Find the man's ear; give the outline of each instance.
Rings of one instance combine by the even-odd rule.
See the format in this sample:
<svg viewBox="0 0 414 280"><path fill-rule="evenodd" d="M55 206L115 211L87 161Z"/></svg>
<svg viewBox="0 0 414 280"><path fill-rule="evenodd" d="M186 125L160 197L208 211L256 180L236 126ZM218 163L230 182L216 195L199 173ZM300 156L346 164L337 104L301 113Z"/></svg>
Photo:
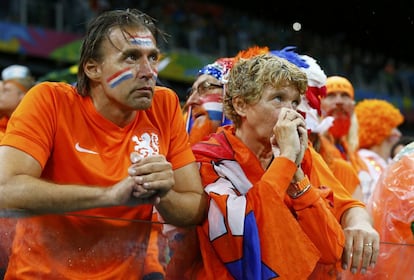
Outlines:
<svg viewBox="0 0 414 280"><path fill-rule="evenodd" d="M101 77L101 71L100 64L95 61L96 60L90 59L84 64L84 71L88 78L92 80L99 80Z"/></svg>
<svg viewBox="0 0 414 280"><path fill-rule="evenodd" d="M245 116L246 107L247 107L245 102L239 97L234 97L232 101L233 105L234 108L237 113L241 116Z"/></svg>

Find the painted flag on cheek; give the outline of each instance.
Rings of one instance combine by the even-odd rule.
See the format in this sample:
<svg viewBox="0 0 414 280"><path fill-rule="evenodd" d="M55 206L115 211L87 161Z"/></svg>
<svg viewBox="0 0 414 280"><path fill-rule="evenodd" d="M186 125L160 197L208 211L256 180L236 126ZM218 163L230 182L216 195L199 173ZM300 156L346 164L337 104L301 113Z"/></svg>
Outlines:
<svg viewBox="0 0 414 280"><path fill-rule="evenodd" d="M112 88L116 87L117 86L122 82L129 79L133 78L133 73L131 69L129 68L117 72L108 78L107 81L108 85Z"/></svg>
<svg viewBox="0 0 414 280"><path fill-rule="evenodd" d="M223 116L223 111L222 94L209 94L199 99L203 102L202 103L203 108L207 111L208 114L210 119L216 121L221 121Z"/></svg>

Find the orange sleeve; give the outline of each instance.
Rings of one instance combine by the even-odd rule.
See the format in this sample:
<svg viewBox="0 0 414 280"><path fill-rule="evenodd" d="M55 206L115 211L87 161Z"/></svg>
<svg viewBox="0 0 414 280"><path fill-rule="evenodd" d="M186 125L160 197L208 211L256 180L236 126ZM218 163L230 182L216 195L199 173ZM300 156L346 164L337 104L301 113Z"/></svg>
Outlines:
<svg viewBox="0 0 414 280"><path fill-rule="evenodd" d="M57 88L62 91L62 95L68 96L67 92L68 86L61 86L61 84L56 84L45 82L36 85L29 90L14 112L13 117L9 120L7 132L3 138L2 145L9 145L21 150L29 154L37 160L43 168L50 155L52 149L56 128L58 125L56 120L57 112L59 108L53 97L53 93Z"/></svg>
<svg viewBox="0 0 414 280"><path fill-rule="evenodd" d="M266 173L265 172L262 178L262 181L269 182L269 185L274 186L276 185L275 182L277 182L277 186L278 187L274 189L282 199L286 196L286 191L297 169L296 165L291 161L286 158L282 157L276 157L271 164L268 169ZM280 171L283 170L283 172Z"/></svg>
<svg viewBox="0 0 414 280"><path fill-rule="evenodd" d="M299 223L301 227L309 237L321 253L320 263L333 264L340 260L344 245L345 239L343 231L341 226L331 212L332 204L332 198L333 194L331 190L327 188L318 189L312 186L308 191L301 196L295 199L286 196L295 210Z"/></svg>
<svg viewBox="0 0 414 280"><path fill-rule="evenodd" d="M340 221L343 213L350 208L355 207L365 207L365 204L359 200L353 199L351 195L336 177L327 165L323 158L311 147L309 149L310 153L305 160L307 161L311 161L311 167L310 180L313 186L325 186L329 188L333 191L334 197L334 206L332 210L337 220Z"/></svg>
<svg viewBox="0 0 414 280"><path fill-rule="evenodd" d="M256 264L272 271L272 278L278 275L283 278L290 277L297 279L310 274L320 257L320 252L301 229L280 194L285 192L296 169L295 164L285 158L276 158L260 181L254 183L244 196L234 189L238 184L237 180L242 180L243 174L234 177L232 182L220 178L208 160L201 163L201 168L203 183L207 183L206 190L209 194L210 204L208 218L199 230L199 237L201 245L203 258L203 272L206 273L208 279L218 278L227 276L234 268L238 273L231 273L233 277L240 274L245 278L254 277L250 274L253 270L245 266L248 256L251 267ZM304 264L299 267L288 266L293 260ZM260 255L255 256L259 259L252 259L252 251L260 250ZM247 173L258 171L253 164ZM233 173L236 169L229 168ZM297 254L298 250L302 254ZM223 223L223 227L219 227Z"/></svg>

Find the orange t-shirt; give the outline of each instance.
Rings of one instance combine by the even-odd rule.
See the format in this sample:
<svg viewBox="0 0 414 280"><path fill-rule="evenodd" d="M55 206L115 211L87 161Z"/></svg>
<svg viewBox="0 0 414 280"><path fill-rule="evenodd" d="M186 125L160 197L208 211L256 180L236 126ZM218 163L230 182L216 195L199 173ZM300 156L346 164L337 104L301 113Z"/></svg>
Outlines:
<svg viewBox="0 0 414 280"><path fill-rule="evenodd" d="M44 82L35 86L27 93L9 121L7 132L1 144L14 147L28 153L39 162L43 169L42 178L60 184L79 184L100 187L109 187L128 176L127 170L130 165L130 153L135 150L142 155L164 154L175 170L195 160L190 147L178 98L172 90L162 87L156 87L151 107L143 111L138 111L134 120L125 127L118 127L97 112L90 97L81 97L73 86L63 83ZM152 204L134 207L124 206L92 209L60 215L45 215L22 219L18 222L6 279L138 279L142 277L147 242L149 237L150 223L138 221L150 221L152 214Z"/></svg>

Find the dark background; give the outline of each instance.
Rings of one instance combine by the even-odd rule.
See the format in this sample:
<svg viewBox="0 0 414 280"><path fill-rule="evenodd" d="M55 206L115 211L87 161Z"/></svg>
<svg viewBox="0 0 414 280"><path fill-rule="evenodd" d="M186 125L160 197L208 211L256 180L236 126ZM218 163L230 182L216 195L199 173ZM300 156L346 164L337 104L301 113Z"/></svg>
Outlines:
<svg viewBox="0 0 414 280"><path fill-rule="evenodd" d="M303 32L310 32L329 37L341 37L354 46L381 52L388 56L414 63L414 1L401 0L391 1L289 1L271 1L257 0L244 4L239 1L224 0L226 1L209 1L246 12L260 17L264 17L285 24L292 24L297 21L301 23Z"/></svg>
<svg viewBox="0 0 414 280"><path fill-rule="evenodd" d="M9 21L31 26L54 29L58 31L83 33L85 24L91 16L108 9L138 8L155 17L172 36L168 45L172 49L188 50L196 55L207 54L212 57L233 56L240 50L249 47L245 44L255 44L277 49L290 45L298 46L298 53L308 54L316 58L327 75L343 75L351 80L355 88L357 99L376 98L389 100L404 112L406 119L402 129L414 136L414 33L414 0L374 1L272 1L256 0L252 1L216 0L86 0L0 0L0 21ZM23 52L13 53L0 51L0 69L15 63L28 65L37 79L51 72L58 71L65 71L76 62L70 62L42 57L31 56ZM183 100L190 85L188 81L168 79L161 77L164 84L173 88ZM199 30L200 34L196 49L190 47L190 30ZM218 44L220 35L227 39L226 50L219 49ZM244 45L237 35L244 32L251 36ZM299 22L302 27L300 32L292 31L293 22ZM63 21L63 26L57 29L59 20ZM57 13L59 4L63 8ZM257 19L263 22L257 26ZM169 49L160 46L165 52ZM22 21L22 14L26 15Z"/></svg>

